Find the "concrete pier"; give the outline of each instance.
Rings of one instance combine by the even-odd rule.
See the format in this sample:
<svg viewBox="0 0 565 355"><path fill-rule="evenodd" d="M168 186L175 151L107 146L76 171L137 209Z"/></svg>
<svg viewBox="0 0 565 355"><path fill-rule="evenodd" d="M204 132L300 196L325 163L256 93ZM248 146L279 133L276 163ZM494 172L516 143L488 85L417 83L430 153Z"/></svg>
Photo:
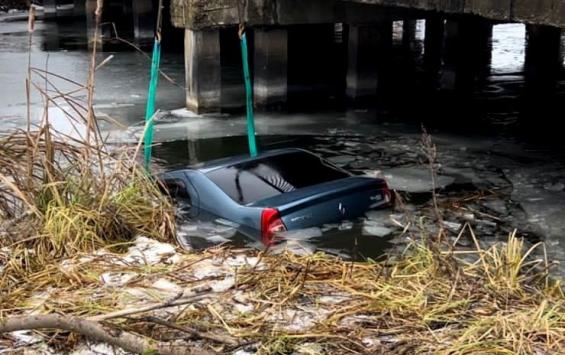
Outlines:
<svg viewBox="0 0 565 355"><path fill-rule="evenodd" d="M86 1L84 0L74 0L73 15L74 17L82 19L85 18L85 10L86 12L85 5Z"/></svg>
<svg viewBox="0 0 565 355"><path fill-rule="evenodd" d="M237 80L233 56L237 49L224 43L234 41L219 39L216 32L236 28L243 19L250 30L250 54L254 86L255 106L260 107L290 105L307 94L320 98L328 97L335 102L343 101L343 96L354 102L365 101L380 97L379 92L391 70L395 69L388 58L394 54L401 64L406 63L415 69L420 63L420 48L411 48L415 40L417 25L416 19L426 18L423 61L425 86L464 95L473 93L490 74L492 27L495 22L522 22L538 26L545 25L565 26L565 6L562 1L535 2L524 0L397 0L253 0L243 9L239 9L235 0L175 0L170 3L171 22L177 27L185 30L187 74L187 105L197 111L220 110L227 107L235 109L241 98L241 85ZM531 77L530 86L535 87L554 76L555 48L546 56L528 54L527 71ZM403 34L402 43L407 56L392 49L392 22L403 20ZM336 24L343 24L343 43L325 43L325 38L335 38L335 30L327 37L324 26L332 27ZM402 67L401 71L410 87L420 83L419 70L409 71ZM141 33L139 14L147 11L133 9L137 38L152 37ZM147 0L133 3L141 9L148 4ZM529 52L541 52L540 46L533 44ZM536 42L536 30L531 30L532 42ZM330 55L319 56L326 46ZM541 71L547 79L535 79ZM153 30L153 23L143 28ZM220 50L227 57L220 60ZM193 68L208 68L198 71Z"/></svg>
<svg viewBox="0 0 565 355"><path fill-rule="evenodd" d="M424 52L423 61L424 70L426 74L426 85L430 88L437 88L440 71L442 64L442 57L445 26L445 20L437 14L427 16L425 24Z"/></svg>
<svg viewBox="0 0 565 355"><path fill-rule="evenodd" d="M287 101L288 79L288 33L286 29L282 28L274 28L270 29L262 28L255 29L254 44L254 98L255 106L262 108L285 105Z"/></svg>
<svg viewBox="0 0 565 355"><path fill-rule="evenodd" d="M377 95L379 83L379 74L381 73L383 65L386 61L384 57L388 53L391 46L392 36L392 22L388 21L383 21L377 24L365 25L350 25L348 32L348 66L346 78L346 97L350 100L356 101L368 99Z"/></svg>
<svg viewBox="0 0 565 355"><path fill-rule="evenodd" d="M186 28L185 33L185 60L187 108L194 112L200 113L204 112L219 111L221 102L221 68L220 45L220 30L216 29L194 31Z"/></svg>
<svg viewBox="0 0 565 355"><path fill-rule="evenodd" d="M527 25L526 30L525 77L525 85L520 114L520 121L525 130L529 133L535 133L541 130L548 132L559 132L558 124L563 116L563 109L562 102L556 96L556 90L559 78L559 72L562 68L561 47L561 29L555 27L536 25ZM546 136L551 133L544 133Z"/></svg>
<svg viewBox="0 0 565 355"><path fill-rule="evenodd" d="M155 30L157 9L154 9L152 0L132 0L132 5L133 27L134 37L136 42L142 44L146 42L150 42L154 37Z"/></svg>
<svg viewBox="0 0 565 355"><path fill-rule="evenodd" d="M481 80L488 75L490 66L492 45L492 25L489 21L476 17L472 17L458 20L446 20L444 47L444 65L441 76L441 88L445 90L451 90L470 93L474 90L477 80Z"/></svg>
<svg viewBox="0 0 565 355"><path fill-rule="evenodd" d="M402 46L407 50L411 50L413 45L415 41L417 25L417 21L415 20L409 19L405 19L404 21L403 19L403 24L402 29L403 27L402 36Z"/></svg>
<svg viewBox="0 0 565 355"><path fill-rule="evenodd" d="M47 20L53 20L57 18L57 7L56 9L57 4L57 0L45 0L43 1L44 11L44 18Z"/></svg>
<svg viewBox="0 0 565 355"><path fill-rule="evenodd" d="M526 30L525 75L526 83L526 89L532 94L540 94L552 92L555 88L557 83L558 73L561 67L562 60L561 53L561 29L555 27L535 25L527 25Z"/></svg>

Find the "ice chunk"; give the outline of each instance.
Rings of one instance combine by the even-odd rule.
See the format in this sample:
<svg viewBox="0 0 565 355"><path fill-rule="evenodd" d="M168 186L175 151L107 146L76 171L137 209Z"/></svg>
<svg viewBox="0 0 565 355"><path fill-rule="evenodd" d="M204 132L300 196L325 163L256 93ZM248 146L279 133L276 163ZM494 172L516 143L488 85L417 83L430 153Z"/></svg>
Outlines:
<svg viewBox="0 0 565 355"><path fill-rule="evenodd" d="M104 354L121 355L125 355L128 353L115 346L113 346L103 343L88 343L84 344L84 343L77 346L69 355L87 355Z"/></svg>
<svg viewBox="0 0 565 355"><path fill-rule="evenodd" d="M324 224L321 229L322 233L335 229L337 229L339 226L339 224Z"/></svg>
<svg viewBox="0 0 565 355"><path fill-rule="evenodd" d="M121 287L125 285L134 278L139 275L132 272L107 272L100 275L100 278L104 285L108 287Z"/></svg>
<svg viewBox="0 0 565 355"><path fill-rule="evenodd" d="M329 157L328 160L334 164L342 166L351 163L356 160L356 157L347 155L341 155L337 156Z"/></svg>
<svg viewBox="0 0 565 355"><path fill-rule="evenodd" d="M390 211L382 210L370 210L365 213L365 217L366 216L368 220L377 222L383 225L387 225L392 223L390 219L391 215Z"/></svg>
<svg viewBox="0 0 565 355"><path fill-rule="evenodd" d="M383 172L386 179L390 187L396 190L414 193L430 192L433 188L432 185L432 181L429 170L423 167L417 167L401 167L389 169ZM436 181L436 188L444 188L452 184L456 180L452 177L438 175Z"/></svg>
<svg viewBox="0 0 565 355"><path fill-rule="evenodd" d="M234 308L241 314L246 314L251 312L254 310L254 306L249 304L245 304L238 303L234 304Z"/></svg>
<svg viewBox="0 0 565 355"><path fill-rule="evenodd" d="M321 344L315 343L310 342L308 343L304 343L297 346L294 353L297 354L306 355L317 354L321 354L325 353L323 348Z"/></svg>
<svg viewBox="0 0 565 355"><path fill-rule="evenodd" d="M166 279L162 278L160 278L152 284L152 287L160 291L164 291L168 293L172 293L177 294L181 292L182 288L176 284Z"/></svg>
<svg viewBox="0 0 565 355"><path fill-rule="evenodd" d="M284 243L281 243L272 248L271 250L273 254L279 254L285 251L288 251L294 254L303 256L315 254L316 248L317 247L307 242L301 241L290 240Z"/></svg>
<svg viewBox="0 0 565 355"><path fill-rule="evenodd" d="M296 241L307 240L322 236L322 229L315 227L311 228L303 229L287 231L279 233L277 236L284 240L298 240Z"/></svg>
<svg viewBox="0 0 565 355"><path fill-rule="evenodd" d="M364 225L362 232L363 235L368 236L384 237L390 235L393 231L393 230L382 226L367 224L369 225Z"/></svg>
<svg viewBox="0 0 565 355"><path fill-rule="evenodd" d="M215 293L216 292L223 292L229 289L235 285L235 277L233 276L227 276L227 277L220 281L214 281L209 284L209 285Z"/></svg>
<svg viewBox="0 0 565 355"><path fill-rule="evenodd" d="M340 231L349 230L351 230L352 229L354 225L353 222L349 221L345 221L341 223L338 228Z"/></svg>
<svg viewBox="0 0 565 355"><path fill-rule="evenodd" d="M207 241L216 244L218 244L230 242L230 240L219 235L214 235L206 238Z"/></svg>
<svg viewBox="0 0 565 355"><path fill-rule="evenodd" d="M163 262L163 263L174 264L180 260L180 255L177 254L174 246L170 244L161 242L145 237L140 236L135 239L134 245L130 247L127 254L123 259L124 263L143 264L155 264Z"/></svg>

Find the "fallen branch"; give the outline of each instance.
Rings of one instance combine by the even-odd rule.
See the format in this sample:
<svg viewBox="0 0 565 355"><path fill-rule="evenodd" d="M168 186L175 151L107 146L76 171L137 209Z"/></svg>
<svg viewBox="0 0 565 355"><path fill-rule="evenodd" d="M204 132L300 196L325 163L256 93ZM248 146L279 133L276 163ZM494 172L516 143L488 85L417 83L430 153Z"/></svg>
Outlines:
<svg viewBox="0 0 565 355"><path fill-rule="evenodd" d="M195 329L184 326L179 325L157 317L150 316L142 319L177 330L190 334L202 339L206 339L210 340L230 346L237 346L240 344L234 338L227 336L218 335L206 332L201 332Z"/></svg>
<svg viewBox="0 0 565 355"><path fill-rule="evenodd" d="M166 301L161 303L149 305L141 307L126 309L104 314L91 317L88 318L89 321L102 321L111 319L116 318L121 318L125 317L158 309L173 307L195 302L200 300L206 298L210 297L210 294L202 294L187 298L178 300L174 298L171 300Z"/></svg>
<svg viewBox="0 0 565 355"><path fill-rule="evenodd" d="M7 318L0 322L0 334L14 331L44 329L57 329L69 331L77 333L92 341L96 341L119 347L126 351L140 354L145 353L172 354L184 354L207 355L212 353L202 349L194 349L194 345L180 345L153 341L149 339L120 330L108 329L96 322L71 316L66 316L54 314L42 315L20 316Z"/></svg>

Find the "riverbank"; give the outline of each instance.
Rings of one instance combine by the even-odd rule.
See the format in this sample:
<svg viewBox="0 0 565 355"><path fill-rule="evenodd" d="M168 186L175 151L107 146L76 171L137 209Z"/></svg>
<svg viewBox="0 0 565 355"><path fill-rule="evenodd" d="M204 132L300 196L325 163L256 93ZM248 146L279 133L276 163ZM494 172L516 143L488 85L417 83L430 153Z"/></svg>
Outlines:
<svg viewBox="0 0 565 355"><path fill-rule="evenodd" d="M506 353L562 353L565 349L565 297L562 288L548 277L545 261L528 258L522 241L513 235L506 242L482 250L474 239L475 250L460 250L449 243L439 242L422 230L417 237L408 232L407 237L415 238L403 252L381 261L351 262L321 253L300 256L286 251L275 253L219 247L197 253L181 250L170 244L142 237L137 237L126 252L119 254L102 249L94 253L77 255L46 266L42 271L30 276L30 284L11 289L4 296L12 296L11 307L3 306L1 331L12 318L57 314L72 320L78 317L97 325L110 334L134 334L152 345L144 351L169 349L171 353L182 353L189 349L193 353L274 354L289 353L310 354L333 353ZM2 346L13 351L26 349L26 353L49 353L106 349L87 333L80 335L59 330L55 333L51 331L9 333L3 337ZM19 288L34 290L23 297L12 298Z"/></svg>

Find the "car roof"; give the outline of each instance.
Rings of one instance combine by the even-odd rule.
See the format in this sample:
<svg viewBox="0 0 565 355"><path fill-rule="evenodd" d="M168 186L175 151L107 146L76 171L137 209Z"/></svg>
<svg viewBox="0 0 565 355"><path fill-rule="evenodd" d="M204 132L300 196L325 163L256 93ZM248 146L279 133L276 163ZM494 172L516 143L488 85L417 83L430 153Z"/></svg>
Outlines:
<svg viewBox="0 0 565 355"><path fill-rule="evenodd" d="M297 148L286 148L280 149L266 151L261 153L254 157L247 155L241 155L230 157L218 159L210 161L189 166L188 169L197 170L205 174L210 172L216 170L242 163L250 162L261 159L288 154L297 153L314 154L306 150Z"/></svg>

